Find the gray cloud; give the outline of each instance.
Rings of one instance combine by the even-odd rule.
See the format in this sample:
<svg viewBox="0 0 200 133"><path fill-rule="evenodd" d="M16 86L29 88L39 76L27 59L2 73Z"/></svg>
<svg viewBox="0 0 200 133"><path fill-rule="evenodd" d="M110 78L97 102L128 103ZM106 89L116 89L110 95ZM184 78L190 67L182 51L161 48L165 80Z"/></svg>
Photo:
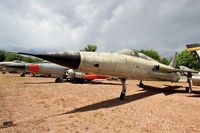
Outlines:
<svg viewBox="0 0 200 133"><path fill-rule="evenodd" d="M199 10L200 4L200 0L179 0L175 1L169 0L156 0L152 1L146 0L111 0L107 1L97 0L87 0L83 1L79 0L59 0L55 1L41 0L32 1L22 0L2 0L0 3L0 48L11 50L30 51L53 51L74 50L78 50L89 44L97 44L98 48L98 51L116 51L124 48L141 49L155 49L161 52L162 55L171 56L176 51L180 51L184 49L186 43L200 42L200 14Z"/></svg>

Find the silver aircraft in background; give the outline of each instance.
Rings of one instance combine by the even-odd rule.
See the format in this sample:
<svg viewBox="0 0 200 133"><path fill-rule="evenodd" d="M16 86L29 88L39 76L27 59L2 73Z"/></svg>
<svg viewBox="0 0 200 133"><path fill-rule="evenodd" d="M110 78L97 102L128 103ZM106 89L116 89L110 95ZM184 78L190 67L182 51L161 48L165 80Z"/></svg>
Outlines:
<svg viewBox="0 0 200 133"><path fill-rule="evenodd" d="M37 54L23 53L19 52L19 54L29 55L37 57L57 64L66 67L87 73L94 73L100 75L105 75L113 77L119 77L121 81L122 85L122 90L120 96L120 100L123 100L125 98L126 90L126 84L125 86L126 79L135 79L140 80L139 86L143 86L142 81L146 80L161 81L165 81L178 82L180 78L180 74L177 73L183 71L187 73L187 77L189 78L194 71L188 71L180 70L175 68L176 62L177 52L171 62L169 66L162 64L143 54L129 49L125 49L114 53L102 52L86 52L82 51L76 52L54 52L41 54ZM188 88L191 93L192 90L191 83L188 79L189 87Z"/></svg>
<svg viewBox="0 0 200 133"><path fill-rule="evenodd" d="M21 75L19 76L23 77L26 75L24 74L30 73L34 75L44 76L56 78L55 82L63 82L63 80L66 76L66 71L68 70L64 67L51 63L43 63L45 62L37 63L27 63L19 61L14 61L12 62L0 62L0 65L3 69L3 71L12 72L20 73Z"/></svg>
<svg viewBox="0 0 200 133"><path fill-rule="evenodd" d="M22 64L25 64L25 62L17 60L13 60L15 61L10 61L0 62L0 64L1 70L3 74L6 74L6 72L13 73L25 73L25 70L23 69L18 69L19 66L20 68ZM14 66L12 65L17 66L15 68L11 67L8 66Z"/></svg>
<svg viewBox="0 0 200 133"><path fill-rule="evenodd" d="M0 62L0 66L4 69L3 71L5 74L5 71L11 72L21 73L21 75L19 76L23 77L27 74L30 73L34 75L32 76L36 76L36 75L49 77L56 78L55 82L58 83L68 81L76 83L81 83L91 81L95 79L101 79L110 78L106 76L105 76L90 74L86 74L82 72L78 72L73 70L74 69L69 69L59 65L57 65L53 63L44 62L36 63L27 63L19 61L14 61L12 62Z"/></svg>

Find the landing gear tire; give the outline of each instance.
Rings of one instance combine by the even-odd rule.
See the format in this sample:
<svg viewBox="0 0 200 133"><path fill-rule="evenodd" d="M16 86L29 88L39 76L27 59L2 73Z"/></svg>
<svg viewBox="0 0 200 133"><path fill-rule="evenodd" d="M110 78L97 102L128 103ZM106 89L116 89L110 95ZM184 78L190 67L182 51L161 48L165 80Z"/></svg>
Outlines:
<svg viewBox="0 0 200 133"><path fill-rule="evenodd" d="M189 93L189 87L186 87L186 93Z"/></svg>
<svg viewBox="0 0 200 133"><path fill-rule="evenodd" d="M142 82L141 80L138 86L141 88L145 87L144 86L144 84Z"/></svg>
<svg viewBox="0 0 200 133"><path fill-rule="evenodd" d="M192 85L191 81L192 75L191 73L188 73L187 78L188 78L187 81L189 85L189 87L186 87L186 91L189 93L192 93Z"/></svg>
<svg viewBox="0 0 200 133"><path fill-rule="evenodd" d="M55 81L55 83L62 83L64 81L60 78L57 78Z"/></svg>
<svg viewBox="0 0 200 133"><path fill-rule="evenodd" d="M121 92L120 96L120 100L124 100L125 98L125 93Z"/></svg>
<svg viewBox="0 0 200 133"><path fill-rule="evenodd" d="M25 73L23 73L19 76L21 77L25 77Z"/></svg>

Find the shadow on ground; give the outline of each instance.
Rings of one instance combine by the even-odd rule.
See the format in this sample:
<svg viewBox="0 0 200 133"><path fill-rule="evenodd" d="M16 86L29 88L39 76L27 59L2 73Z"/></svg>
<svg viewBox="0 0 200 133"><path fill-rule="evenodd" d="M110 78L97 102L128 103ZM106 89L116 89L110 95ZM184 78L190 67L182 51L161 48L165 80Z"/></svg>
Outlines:
<svg viewBox="0 0 200 133"><path fill-rule="evenodd" d="M162 93L167 96L175 93L186 93L186 91L184 90L178 90L176 89L183 87L181 86L174 86L164 85L167 87L161 88L155 87L147 85L144 85L143 89L141 91L143 92L135 94L126 96L125 100L121 101L120 102L119 98L115 98L104 101L89 105L83 107L77 108L71 111L66 112L61 114L55 115L57 116L62 115L75 113L80 112L85 112L89 111L98 110L104 108L110 108L126 104L148 97L158 94ZM200 94L200 91L193 91L194 94Z"/></svg>
<svg viewBox="0 0 200 133"><path fill-rule="evenodd" d="M120 85L121 87L121 83L118 83L106 82L94 81L90 82L76 83L68 81L67 82L59 83L55 83L55 81L49 82L43 82L39 81L41 82L31 82L21 83L24 84L51 84L49 83L54 84L61 84L65 83L78 84L84 84L95 85L99 84L97 85Z"/></svg>

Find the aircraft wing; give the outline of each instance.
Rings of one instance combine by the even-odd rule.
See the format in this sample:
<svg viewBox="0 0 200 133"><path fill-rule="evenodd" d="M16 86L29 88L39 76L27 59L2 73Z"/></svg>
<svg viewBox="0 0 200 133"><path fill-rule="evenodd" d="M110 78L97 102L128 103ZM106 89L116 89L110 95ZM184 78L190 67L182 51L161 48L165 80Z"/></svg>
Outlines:
<svg viewBox="0 0 200 133"><path fill-rule="evenodd" d="M169 70L172 72L180 72L193 73L198 73L198 71L190 70L184 70L178 69Z"/></svg>

